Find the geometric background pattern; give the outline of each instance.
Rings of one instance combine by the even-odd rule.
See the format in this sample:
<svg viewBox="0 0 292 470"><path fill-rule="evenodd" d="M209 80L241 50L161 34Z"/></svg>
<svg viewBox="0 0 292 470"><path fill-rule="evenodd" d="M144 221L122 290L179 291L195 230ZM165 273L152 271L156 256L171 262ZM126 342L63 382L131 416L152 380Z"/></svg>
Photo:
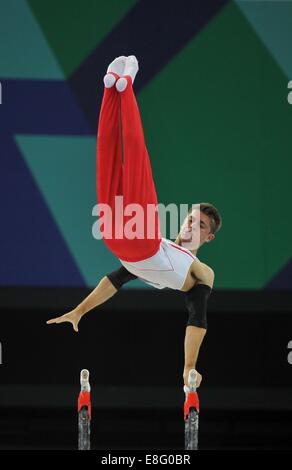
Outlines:
<svg viewBox="0 0 292 470"><path fill-rule="evenodd" d="M138 57L140 70L134 82L159 200L163 204L209 201L218 207L223 217L223 226L215 241L199 252L199 257L213 267L216 273L216 289L292 289L291 231L292 109L287 100L287 84L292 78L292 65L289 48L292 43L292 2L258 2L215 0L168 2L166 15L164 1L61 1L14 0L1 3L0 74L2 101L0 108L1 202L0 285L65 286L94 286L103 275L118 266L118 262L101 241L95 240L91 232L94 221L91 210L96 203L96 132L103 87L102 79L108 63L116 56L134 54ZM129 287L145 285L137 281Z"/></svg>

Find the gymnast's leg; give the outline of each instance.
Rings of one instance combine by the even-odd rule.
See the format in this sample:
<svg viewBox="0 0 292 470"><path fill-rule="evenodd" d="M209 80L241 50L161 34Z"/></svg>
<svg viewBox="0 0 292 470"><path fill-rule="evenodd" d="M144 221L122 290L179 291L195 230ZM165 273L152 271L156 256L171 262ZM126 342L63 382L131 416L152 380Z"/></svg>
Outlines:
<svg viewBox="0 0 292 470"><path fill-rule="evenodd" d="M116 84L117 91L120 91L121 101L122 134L123 144L123 196L125 206L132 204L136 204L144 210L141 219L144 230L144 238L124 239L124 253L120 258L126 261L139 261L153 256L159 248L161 237L159 224L156 189L153 179L150 161L145 142L143 128L138 106L133 89L133 82L138 69L138 63L135 56L129 56L127 59L123 77L118 80ZM125 218L125 225L128 219Z"/></svg>
<svg viewBox="0 0 292 470"><path fill-rule="evenodd" d="M104 225L100 227L104 242L110 250L117 256L119 255L118 249L120 241L115 241L115 236L116 230L115 221L119 219L120 214L116 214L115 198L122 195L123 191L122 174L122 147L121 124L121 103L120 96L114 85L124 70L126 57L120 56L111 63L104 78L104 93L100 112L97 137L97 174L96 178L97 190L97 199L100 209L102 204L107 205L111 210L111 215L103 214Z"/></svg>
<svg viewBox="0 0 292 470"><path fill-rule="evenodd" d="M134 94L132 84L138 69L137 59L131 55L126 61L124 73L125 77L119 78L119 74L111 71L104 78L105 88L99 121L97 145L97 183L98 203L108 204L112 211L112 234L108 234L101 230L105 244L120 259L126 261L139 261L151 257L158 251L161 239L159 224L156 192L153 180L150 162L146 147L140 114ZM139 236L129 237L127 229L135 214L135 222L143 229ZM123 202L117 209L115 202L117 196L122 196ZM121 93L120 80L127 85ZM138 212L132 209L134 204L139 208ZM122 236L120 229L122 225ZM113 86L116 79L116 86Z"/></svg>

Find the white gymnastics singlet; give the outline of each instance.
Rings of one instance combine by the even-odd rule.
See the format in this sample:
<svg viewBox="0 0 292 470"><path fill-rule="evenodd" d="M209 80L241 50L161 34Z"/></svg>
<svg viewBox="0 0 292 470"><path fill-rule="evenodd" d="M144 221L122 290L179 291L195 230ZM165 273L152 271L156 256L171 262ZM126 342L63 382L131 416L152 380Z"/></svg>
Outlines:
<svg viewBox="0 0 292 470"><path fill-rule="evenodd" d="M197 258L188 250L167 239L162 238L158 251L152 256L144 260L136 262L129 262L121 260L120 261L125 268L140 279L158 289L162 289L167 287L173 289L180 290L183 286L191 265Z"/></svg>

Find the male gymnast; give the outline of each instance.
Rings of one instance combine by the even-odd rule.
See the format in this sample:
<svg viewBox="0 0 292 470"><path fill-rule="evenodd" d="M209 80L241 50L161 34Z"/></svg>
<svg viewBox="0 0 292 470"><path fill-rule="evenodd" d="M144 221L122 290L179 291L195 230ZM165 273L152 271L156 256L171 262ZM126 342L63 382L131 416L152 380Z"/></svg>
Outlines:
<svg viewBox="0 0 292 470"><path fill-rule="evenodd" d="M189 370L195 368L201 344L207 331L207 304L214 282L214 271L207 265L199 261L196 255L200 246L213 240L222 223L221 217L218 211L211 203L201 203L193 206L183 224L175 242L161 237L157 205L157 197L149 157L145 143L142 124L137 102L133 90L133 83L139 68L136 56L120 56L111 63L104 78L104 94L100 113L97 138L97 197L99 203L111 208L111 219L100 228L104 242L109 249L120 261L122 265L119 269L103 277L97 286L76 308L64 315L47 321L47 324L69 322L73 325L74 331L78 332L78 323L84 315L110 298L126 283L137 278L159 289L166 287L184 292L189 316L186 328L184 345L185 359L183 375L184 385L188 387ZM129 227L133 228L131 221L134 206L142 208L138 221L143 228L143 236L129 236ZM117 208L116 197L122 198L122 206ZM197 373L197 386L201 384L202 376Z"/></svg>

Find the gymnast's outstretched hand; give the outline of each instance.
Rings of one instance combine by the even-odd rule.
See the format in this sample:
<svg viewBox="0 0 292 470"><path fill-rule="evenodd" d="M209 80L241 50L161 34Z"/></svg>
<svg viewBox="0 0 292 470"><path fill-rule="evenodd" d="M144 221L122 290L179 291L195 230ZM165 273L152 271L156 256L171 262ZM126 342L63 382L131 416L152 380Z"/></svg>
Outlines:
<svg viewBox="0 0 292 470"><path fill-rule="evenodd" d="M82 315L79 310L75 309L73 309L73 310L61 316L51 319L46 322L47 324L51 324L55 323L57 324L67 322L71 323L75 332L79 332L78 327L79 322L82 317Z"/></svg>
<svg viewBox="0 0 292 470"><path fill-rule="evenodd" d="M67 322L71 323L75 332L78 332L78 325L82 317L94 308L104 303L115 294L118 290L107 276L104 276L99 282L95 288L78 306L66 314L49 320L45 323L50 324L56 323L57 324ZM117 277L115 275L115 280Z"/></svg>

